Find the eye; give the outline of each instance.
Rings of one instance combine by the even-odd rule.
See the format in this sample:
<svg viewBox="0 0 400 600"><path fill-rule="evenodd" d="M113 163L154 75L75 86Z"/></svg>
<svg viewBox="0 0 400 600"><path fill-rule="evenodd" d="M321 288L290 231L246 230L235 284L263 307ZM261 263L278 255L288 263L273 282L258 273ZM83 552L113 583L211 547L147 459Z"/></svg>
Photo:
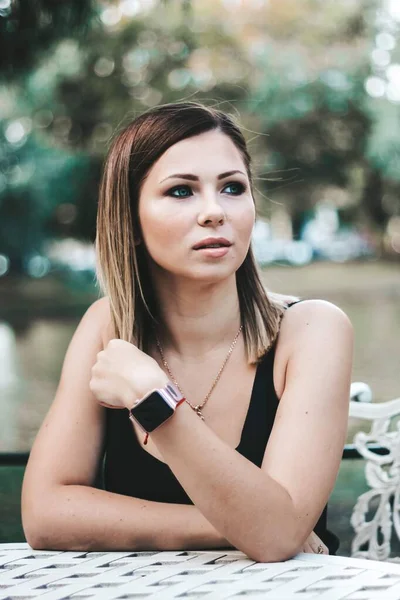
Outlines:
<svg viewBox="0 0 400 600"><path fill-rule="evenodd" d="M168 190L166 193L167 196L171 196L175 198L186 198L192 195L193 195L192 191L190 187L186 185L179 185L181 186L176 186Z"/></svg>
<svg viewBox="0 0 400 600"><path fill-rule="evenodd" d="M243 194L246 188L241 182L232 182L228 184L223 188L223 192L228 193L228 194L237 196Z"/></svg>

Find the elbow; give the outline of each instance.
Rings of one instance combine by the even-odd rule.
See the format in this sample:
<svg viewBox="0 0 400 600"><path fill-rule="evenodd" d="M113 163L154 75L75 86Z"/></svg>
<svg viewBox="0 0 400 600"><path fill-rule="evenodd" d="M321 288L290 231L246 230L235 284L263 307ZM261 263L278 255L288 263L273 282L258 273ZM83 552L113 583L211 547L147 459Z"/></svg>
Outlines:
<svg viewBox="0 0 400 600"><path fill-rule="evenodd" d="M52 530L51 524L50 509L48 500L49 498L49 492L45 493L36 489L32 489L27 483L26 471L23 484L21 498L21 518L23 531L26 541L33 550L45 550L50 549L48 546L48 541L46 533Z"/></svg>
<svg viewBox="0 0 400 600"><path fill-rule="evenodd" d="M262 563L285 562L298 554L300 550L298 545L292 539L292 543L285 543L281 540L276 543L271 543L255 549L249 552L245 552L250 559Z"/></svg>
<svg viewBox="0 0 400 600"><path fill-rule="evenodd" d="M252 547L247 549L250 551L243 550L249 558L257 562L264 563L284 562L291 559L298 554L302 550L304 539L304 528L300 527L300 522L291 498L287 494L284 500L289 500L283 510L278 510L273 519L269 518L264 520L265 526L256 528L255 537L252 541Z"/></svg>
<svg viewBox="0 0 400 600"><path fill-rule="evenodd" d="M21 513L23 529L26 541L33 550L53 550L57 551L64 550L77 550L77 548L72 548L62 534L60 523L57 523L57 519L49 506L42 501L37 500L31 498L23 500Z"/></svg>
<svg viewBox="0 0 400 600"><path fill-rule="evenodd" d="M255 532L255 536L247 539L245 544L236 544L236 547L244 553L250 559L256 562L265 563L284 562L294 557L301 551L302 546L297 537L294 531L287 528L282 523L282 527L274 528L270 528Z"/></svg>
<svg viewBox="0 0 400 600"><path fill-rule="evenodd" d="M298 520L295 514L287 511L284 519L278 518L271 528L271 522L268 527L258 529L255 533L255 538L252 539L252 543L242 550L250 559L256 562L265 563L284 562L291 559L301 551L304 544L303 533L299 527Z"/></svg>
<svg viewBox="0 0 400 600"><path fill-rule="evenodd" d="M104 548L98 548L94 545L90 544L77 543L73 543L63 539L57 539L50 536L44 536L40 534L33 533L25 533L26 543L34 550L61 551L87 552L91 552L104 550Z"/></svg>
<svg viewBox="0 0 400 600"><path fill-rule="evenodd" d="M49 495L35 493L31 490L27 491L26 487L23 487L21 507L21 517L23 530L26 541L32 549L39 550L51 550L51 532L54 532L54 523L52 517L52 513L48 501L46 503L46 495L48 500Z"/></svg>
<svg viewBox="0 0 400 600"><path fill-rule="evenodd" d="M21 517L23 530L26 541L32 549L39 550L45 549L43 546L43 538L40 532L45 530L41 523L42 519L43 511L35 510L35 506L31 499L26 498L23 493L22 498Z"/></svg>
<svg viewBox="0 0 400 600"><path fill-rule="evenodd" d="M260 541L255 551L246 554L253 560L264 563L277 562L284 562L293 558L302 551L306 540L310 534L304 531L304 527L299 527L299 523L296 524L297 519L294 519L290 528L286 527L284 523L275 534L272 538L268 534L263 536L263 541Z"/></svg>
<svg viewBox="0 0 400 600"><path fill-rule="evenodd" d="M34 550L49 550L51 549L44 538L36 533L31 531L24 528L24 533L26 541L30 547Z"/></svg>
<svg viewBox="0 0 400 600"><path fill-rule="evenodd" d="M266 551L259 553L253 558L256 562L265 563L284 562L293 558L297 555L299 551L297 546L293 546L290 548L284 548L286 549L278 548L268 548Z"/></svg>
<svg viewBox="0 0 400 600"><path fill-rule="evenodd" d="M86 536L79 535L73 527L66 527L64 522L49 511L39 508L35 510L31 507L22 511L22 521L23 529L26 541L31 548L35 550L68 551L87 552L104 550L104 548L93 539Z"/></svg>
<svg viewBox="0 0 400 600"><path fill-rule="evenodd" d="M33 522L29 519L23 520L23 528L26 541L30 547L34 550L63 551L70 551L87 552L101 550L95 544L88 541L71 538L71 534L66 534L59 530L55 524L39 522Z"/></svg>
<svg viewBox="0 0 400 600"><path fill-rule="evenodd" d="M54 542L51 532L55 532L54 524L50 524L49 519L45 519L44 511L33 511L32 509L28 511L23 509L22 513L22 525L26 541L33 550L58 550L63 548L56 548Z"/></svg>
<svg viewBox="0 0 400 600"><path fill-rule="evenodd" d="M22 511L22 521L23 529L26 541L31 548L35 550L50 550L49 541L46 535L44 535L45 527L40 518L36 520L32 514L27 514L27 511Z"/></svg>

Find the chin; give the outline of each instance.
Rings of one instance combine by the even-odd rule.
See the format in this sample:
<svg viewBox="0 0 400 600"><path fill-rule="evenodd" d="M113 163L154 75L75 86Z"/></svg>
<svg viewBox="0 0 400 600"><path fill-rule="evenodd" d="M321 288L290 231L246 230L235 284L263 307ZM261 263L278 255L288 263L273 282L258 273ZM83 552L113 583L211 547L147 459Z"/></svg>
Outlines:
<svg viewBox="0 0 400 600"><path fill-rule="evenodd" d="M191 280L194 282L211 284L223 281L235 275L238 270L245 259L246 253L243 257L234 256L229 257L228 260L223 260L212 262L195 263L186 257L183 257L172 264L170 262L166 263L165 260L157 262L153 260L154 266L166 274L178 279ZM177 264L181 268L175 268Z"/></svg>
<svg viewBox="0 0 400 600"><path fill-rule="evenodd" d="M188 279L193 279L194 281L206 283L217 283L225 280L235 275L236 272L240 265L231 265L204 265L200 268L191 271L186 272L185 275Z"/></svg>

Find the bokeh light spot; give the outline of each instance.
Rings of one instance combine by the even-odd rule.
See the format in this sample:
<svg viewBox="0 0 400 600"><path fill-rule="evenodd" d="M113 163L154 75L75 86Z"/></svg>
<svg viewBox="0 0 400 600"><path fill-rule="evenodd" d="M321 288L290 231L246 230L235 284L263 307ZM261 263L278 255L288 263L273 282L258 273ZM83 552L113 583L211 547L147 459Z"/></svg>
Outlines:
<svg viewBox="0 0 400 600"><path fill-rule="evenodd" d="M107 26L112 27L118 24L121 19L122 13L119 7L115 6L110 6L105 9L101 14L101 19L103 23Z"/></svg>
<svg viewBox="0 0 400 600"><path fill-rule="evenodd" d="M137 0L123 0L120 4L120 9L123 15L126 16L131 17L135 16L140 12L141 6L139 1Z"/></svg>
<svg viewBox="0 0 400 600"><path fill-rule="evenodd" d="M383 50L389 51L394 49L396 45L396 42L394 36L387 32L380 32L376 37L376 43L377 47Z"/></svg>
<svg viewBox="0 0 400 600"><path fill-rule="evenodd" d="M382 67L389 65L390 61L390 55L388 51L381 49L377 48L372 51L371 56L372 60L377 66Z"/></svg>
<svg viewBox="0 0 400 600"><path fill-rule="evenodd" d="M187 69L175 69L170 72L168 76L168 85L173 89L182 89L188 85L190 81L191 77L190 71Z"/></svg>
<svg viewBox="0 0 400 600"><path fill-rule="evenodd" d="M385 94L386 86L386 82L382 78L376 77L369 77L365 83L365 88L367 93L372 97L377 98L381 97Z"/></svg>
<svg viewBox="0 0 400 600"><path fill-rule="evenodd" d="M114 70L115 66L115 62L111 59L106 57L100 57L96 62L94 66L94 72L100 77L106 77L112 74Z"/></svg>
<svg viewBox="0 0 400 600"><path fill-rule="evenodd" d="M23 141L26 136L26 131L23 124L19 119L8 124L5 130L5 136L8 142L12 144L17 144Z"/></svg>

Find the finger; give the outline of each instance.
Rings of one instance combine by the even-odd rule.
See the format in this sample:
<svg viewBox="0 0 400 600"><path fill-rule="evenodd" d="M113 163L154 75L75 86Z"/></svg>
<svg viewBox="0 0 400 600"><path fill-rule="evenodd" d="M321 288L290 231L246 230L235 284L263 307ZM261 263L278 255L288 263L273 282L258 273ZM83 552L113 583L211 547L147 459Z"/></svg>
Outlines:
<svg viewBox="0 0 400 600"><path fill-rule="evenodd" d="M318 535L313 531L312 531L309 537L306 541L311 547L313 553L320 554L329 554L329 550Z"/></svg>
<svg viewBox="0 0 400 600"><path fill-rule="evenodd" d="M319 554L329 554L329 550L326 545L322 542L318 543L320 544L314 545L312 546L313 550L314 553Z"/></svg>
<svg viewBox="0 0 400 600"><path fill-rule="evenodd" d="M302 553L314 553L314 552L311 546L308 542L305 542L304 547L303 545Z"/></svg>
<svg viewBox="0 0 400 600"><path fill-rule="evenodd" d="M112 409L116 409L116 410L120 409L120 410L124 408L124 407L107 404L106 402L97 400L99 401L97 403L106 408Z"/></svg>

